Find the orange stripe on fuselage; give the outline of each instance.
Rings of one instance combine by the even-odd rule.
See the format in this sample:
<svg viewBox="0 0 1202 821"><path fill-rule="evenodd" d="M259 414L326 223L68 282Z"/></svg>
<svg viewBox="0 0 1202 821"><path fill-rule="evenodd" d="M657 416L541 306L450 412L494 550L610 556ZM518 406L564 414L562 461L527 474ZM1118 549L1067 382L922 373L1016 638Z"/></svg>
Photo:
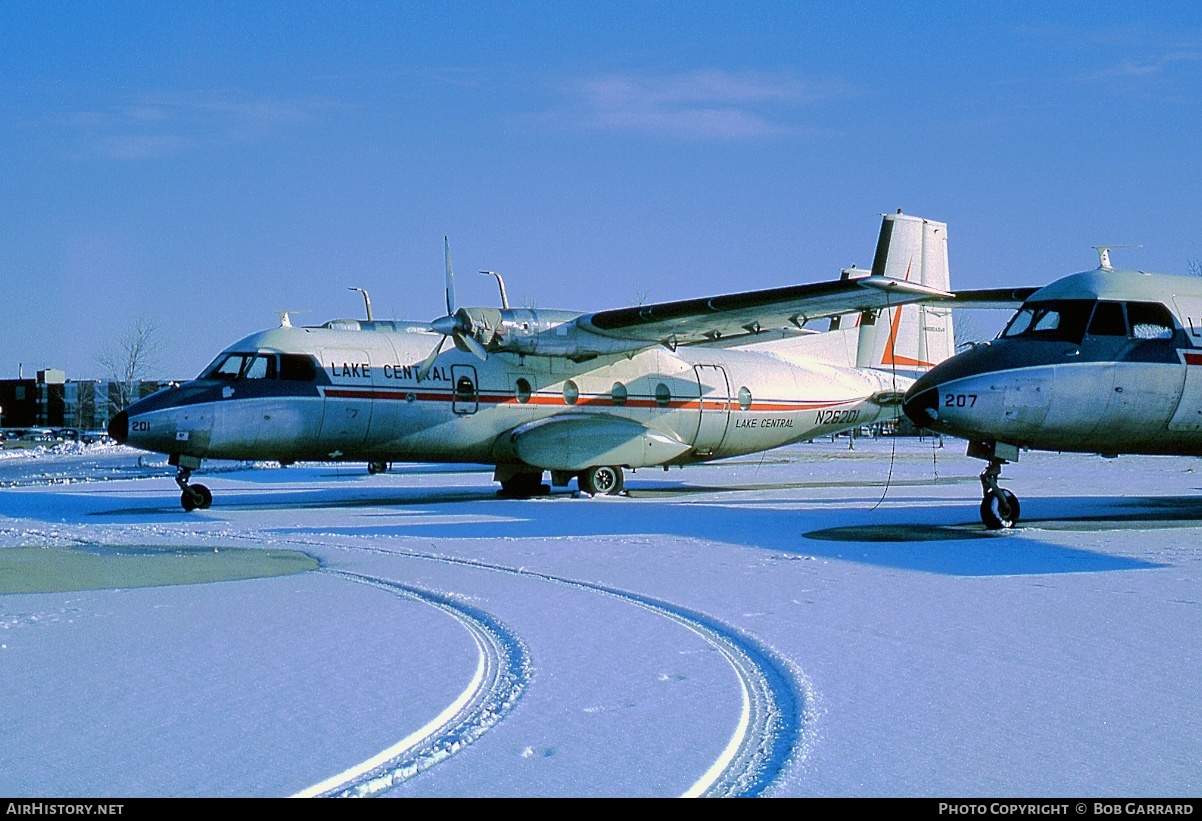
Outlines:
<svg viewBox="0 0 1202 821"><path fill-rule="evenodd" d="M616 405L608 395L581 396L574 405L568 405L559 394L533 394L525 404L512 395L492 393L458 401L475 401L483 404L553 406L562 407L588 407L662 409L679 410L699 407L704 410L723 410L747 412L775 412L812 410L854 403L860 399L836 400L767 400L754 402L746 411L742 411L734 401L726 401L674 400L662 406L657 399L630 398L624 405ZM411 393L415 401L447 403L457 400L453 392L418 392L363 388L325 388L324 395L331 398L407 401Z"/></svg>

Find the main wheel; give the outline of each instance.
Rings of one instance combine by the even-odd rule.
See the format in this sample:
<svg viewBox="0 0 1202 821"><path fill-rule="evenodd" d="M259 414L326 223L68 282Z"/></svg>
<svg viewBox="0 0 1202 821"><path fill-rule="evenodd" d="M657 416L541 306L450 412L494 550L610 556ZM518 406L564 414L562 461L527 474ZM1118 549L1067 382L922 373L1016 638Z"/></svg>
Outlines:
<svg viewBox="0 0 1202 821"><path fill-rule="evenodd" d="M1006 503L1009 507L1009 513L1005 516L1001 515L999 500L991 489L987 491L980 507L980 514L983 522L988 529L1010 529L1019 521L1020 507L1017 497L1008 489L1000 488Z"/></svg>
<svg viewBox="0 0 1202 821"><path fill-rule="evenodd" d="M181 504L184 510L188 512L197 509L207 509L211 506L212 500L212 494L208 488L201 484L193 484L184 489L181 495Z"/></svg>
<svg viewBox="0 0 1202 821"><path fill-rule="evenodd" d="M387 472L389 468L388 462L369 462L367 467L369 474L374 475Z"/></svg>
<svg viewBox="0 0 1202 821"><path fill-rule="evenodd" d="M527 498L545 493L548 489L542 483L543 472L520 473L515 475L509 479L501 482L501 488L499 495L504 498Z"/></svg>
<svg viewBox="0 0 1202 821"><path fill-rule="evenodd" d="M591 495L617 495L622 491L624 484L622 468L614 466L598 466L589 469L580 474L579 485L581 490Z"/></svg>

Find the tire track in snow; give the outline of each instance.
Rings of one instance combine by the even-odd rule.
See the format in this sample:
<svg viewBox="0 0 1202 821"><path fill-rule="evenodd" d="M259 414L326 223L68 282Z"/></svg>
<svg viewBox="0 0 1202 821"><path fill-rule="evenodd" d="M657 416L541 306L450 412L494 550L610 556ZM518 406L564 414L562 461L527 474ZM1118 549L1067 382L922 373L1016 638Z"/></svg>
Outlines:
<svg viewBox="0 0 1202 821"><path fill-rule="evenodd" d="M346 571L324 569L319 571L385 590L406 599L416 600L443 610L463 625L475 640L479 654L477 668L469 685L442 713L405 738L367 760L298 793L293 797L368 797L378 795L446 759L477 739L502 719L519 699L533 674L529 652L520 638L503 623L489 613L440 594L384 579Z"/></svg>
<svg viewBox="0 0 1202 821"><path fill-rule="evenodd" d="M760 795L771 786L790 760L801 739L804 699L787 664L753 638L709 615L644 595L591 582L568 579L530 570L497 567L501 570L587 590L623 600L676 622L698 635L722 653L740 680L743 701L740 719L727 745L711 766L681 797L752 797Z"/></svg>
<svg viewBox="0 0 1202 821"><path fill-rule="evenodd" d="M739 679L743 701L740 719L726 747L712 765L681 797L752 797L761 795L775 783L793 757L803 752L804 717L809 706L800 672L752 637L710 615L655 598L598 583L566 578L523 568L399 549L340 544L345 549L415 558L538 579L620 599L664 617L694 632L722 653ZM309 544L307 540L288 540ZM323 541L325 547L336 546Z"/></svg>

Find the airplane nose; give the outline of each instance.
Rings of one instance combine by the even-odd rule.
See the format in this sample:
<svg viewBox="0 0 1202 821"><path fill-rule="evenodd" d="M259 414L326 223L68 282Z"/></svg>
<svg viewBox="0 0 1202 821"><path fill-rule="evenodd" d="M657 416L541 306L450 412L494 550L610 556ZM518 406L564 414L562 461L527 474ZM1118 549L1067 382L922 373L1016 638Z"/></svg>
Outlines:
<svg viewBox="0 0 1202 821"><path fill-rule="evenodd" d="M122 445L128 440L129 424L128 412L122 411L111 418L107 428L108 435Z"/></svg>
<svg viewBox="0 0 1202 821"><path fill-rule="evenodd" d="M937 387L928 387L915 385L921 389L915 392L912 388L903 402L903 410L907 417L919 428L930 428L934 424L938 417L937 413L939 392Z"/></svg>

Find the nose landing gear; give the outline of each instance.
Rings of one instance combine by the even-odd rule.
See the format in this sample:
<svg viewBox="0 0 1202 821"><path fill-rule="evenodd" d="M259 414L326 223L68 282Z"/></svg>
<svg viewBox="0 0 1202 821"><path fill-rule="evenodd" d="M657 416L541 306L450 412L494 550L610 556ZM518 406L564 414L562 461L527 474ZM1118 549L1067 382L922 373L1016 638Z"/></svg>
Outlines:
<svg viewBox="0 0 1202 821"><path fill-rule="evenodd" d="M212 492L204 484L188 484L192 469L180 466L178 470L175 480L182 491L181 498L181 505L185 511L190 512L196 509L207 509L212 505Z"/></svg>
<svg viewBox="0 0 1202 821"><path fill-rule="evenodd" d="M1012 528L1019 521L1020 507L1017 497L1009 490L998 485L1001 469L1002 461L992 461L980 475L983 488L984 497L980 507L980 513L983 523L991 530Z"/></svg>
<svg viewBox="0 0 1202 821"><path fill-rule="evenodd" d="M987 528L992 530L1013 528L1019 520L1020 508L1018 499L1010 490L1000 487L999 482L1002 466L1010 461L1018 461L1018 447L1004 443L969 441L967 456L988 460L988 465L980 475L983 492L983 498L980 508L981 519Z"/></svg>

